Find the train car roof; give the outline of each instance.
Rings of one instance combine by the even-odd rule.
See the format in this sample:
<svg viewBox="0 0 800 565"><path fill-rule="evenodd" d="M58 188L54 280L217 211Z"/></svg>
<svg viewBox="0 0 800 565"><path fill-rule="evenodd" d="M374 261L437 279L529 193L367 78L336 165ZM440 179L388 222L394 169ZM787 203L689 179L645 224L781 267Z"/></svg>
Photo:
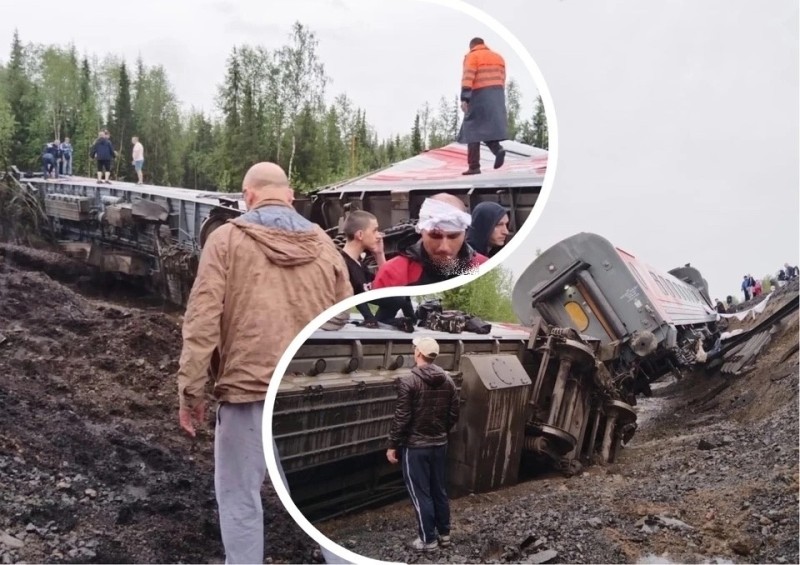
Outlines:
<svg viewBox="0 0 800 565"><path fill-rule="evenodd" d="M46 179L39 177L22 178L21 182L35 185L46 184L69 186L95 186L133 192L137 194L157 196L159 197L195 201L214 206L222 205L220 200L234 202L239 206L241 200L240 212L244 209L241 193L233 193L213 192L177 187L166 187L145 184L141 185L129 182L111 180L111 184L97 184L95 178L75 176L61 177L57 179Z"/></svg>
<svg viewBox="0 0 800 565"><path fill-rule="evenodd" d="M504 141L502 145L506 151L505 165L497 170L493 170L494 156L486 146L481 145L481 175L462 175L467 166L467 145L452 143L441 148L430 150L375 172L322 189L318 194L348 192L432 190L444 190L482 188L526 188L541 187L547 166L548 151L518 142Z"/></svg>
<svg viewBox="0 0 800 565"><path fill-rule="evenodd" d="M375 329L366 328L352 323L353 320L362 320L360 315L351 314L351 322L347 324L340 330L330 331L319 329L312 334L308 341L317 340L325 341L330 340L410 340L420 337L431 337L438 340L484 341L497 339L502 340L527 340L530 335L530 330L526 330L521 326L512 324L492 323L491 331L487 334L479 334L465 331L458 334L431 330L427 328L417 327L413 333L406 332L384 325Z"/></svg>

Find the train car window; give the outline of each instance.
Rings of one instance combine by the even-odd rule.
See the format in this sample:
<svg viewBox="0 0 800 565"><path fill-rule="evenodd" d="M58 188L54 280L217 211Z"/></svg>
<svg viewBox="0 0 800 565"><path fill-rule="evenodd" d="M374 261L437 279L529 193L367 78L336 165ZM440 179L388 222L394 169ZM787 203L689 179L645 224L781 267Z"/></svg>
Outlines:
<svg viewBox="0 0 800 565"><path fill-rule="evenodd" d="M671 280L670 283L675 287L677 292L682 299L687 301L691 301L691 298L684 287L681 285L674 283Z"/></svg>
<svg viewBox="0 0 800 565"><path fill-rule="evenodd" d="M636 265L630 264L632 274L633 274L635 279L636 279L638 284L644 289L642 290L646 290L647 286L644 282L638 271L635 266Z"/></svg>
<svg viewBox="0 0 800 565"><path fill-rule="evenodd" d="M664 286L660 279L656 274L651 271L650 274L653 279L657 284L661 291L663 295L669 295L668 291L667 290Z"/></svg>
<svg viewBox="0 0 800 565"><path fill-rule="evenodd" d="M670 288L667 280L660 276L658 276L659 279L662 284L662 285L666 290L666 294L675 298L674 293Z"/></svg>
<svg viewBox="0 0 800 565"><path fill-rule="evenodd" d="M589 319L582 307L578 302L571 301L564 304L565 309L570 317L575 326L578 331L585 331L589 325Z"/></svg>

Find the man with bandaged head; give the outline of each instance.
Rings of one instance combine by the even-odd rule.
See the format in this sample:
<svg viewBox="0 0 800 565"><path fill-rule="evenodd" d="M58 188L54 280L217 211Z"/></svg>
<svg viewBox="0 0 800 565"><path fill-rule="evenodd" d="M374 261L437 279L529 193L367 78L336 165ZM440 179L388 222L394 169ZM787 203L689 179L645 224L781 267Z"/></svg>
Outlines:
<svg viewBox="0 0 800 565"><path fill-rule="evenodd" d="M442 193L425 200L421 208L416 229L421 236L420 241L380 267L373 282L372 289L399 286L421 285L444 281L473 271L488 259L477 252L466 243L466 232L471 224L471 217L462 201L454 195Z"/></svg>

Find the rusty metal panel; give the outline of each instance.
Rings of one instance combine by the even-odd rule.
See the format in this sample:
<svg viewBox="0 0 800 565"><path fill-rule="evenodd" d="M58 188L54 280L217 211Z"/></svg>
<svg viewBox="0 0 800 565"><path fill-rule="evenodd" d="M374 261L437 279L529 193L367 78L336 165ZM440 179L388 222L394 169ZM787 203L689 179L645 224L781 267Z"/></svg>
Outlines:
<svg viewBox="0 0 800 565"><path fill-rule="evenodd" d="M67 220L78 221L85 221L90 219L91 202L89 198L57 193L48 195L44 200L45 206L45 212L49 216Z"/></svg>
<svg viewBox="0 0 800 565"><path fill-rule="evenodd" d="M131 225L133 222L132 208L130 204L118 204L105 207L104 220L110 225L117 227L123 227Z"/></svg>
<svg viewBox="0 0 800 565"><path fill-rule="evenodd" d="M449 464L450 483L454 496L477 492L484 492L516 483L524 440L524 434L527 406L531 390L531 380L516 355L474 355L466 354L461 358L462 378L461 395L462 401L459 422L450 437Z"/></svg>
<svg viewBox="0 0 800 565"><path fill-rule="evenodd" d="M378 373L355 373L345 376L338 374L325 374L313 377L287 375L282 379L273 414L273 432L284 469L287 473L385 449L396 403L395 378L409 372L397 371Z"/></svg>
<svg viewBox="0 0 800 565"><path fill-rule="evenodd" d="M141 199L138 199L133 202L131 211L132 215L148 221L155 221L164 222L168 219L169 211L163 204L153 201Z"/></svg>

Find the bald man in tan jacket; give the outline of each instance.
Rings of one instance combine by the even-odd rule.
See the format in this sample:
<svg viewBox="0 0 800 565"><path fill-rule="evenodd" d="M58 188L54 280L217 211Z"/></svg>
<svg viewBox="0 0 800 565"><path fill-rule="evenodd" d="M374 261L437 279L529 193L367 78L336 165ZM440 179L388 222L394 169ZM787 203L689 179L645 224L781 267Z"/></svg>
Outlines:
<svg viewBox="0 0 800 565"><path fill-rule="evenodd" d="M262 415L267 388L277 362L294 337L317 315L352 294L347 268L332 240L320 228L297 213L292 206L293 194L283 169L272 163L257 163L247 173L241 185L248 212L211 232L202 253L198 271L188 302L183 325L183 348L178 376L180 426L193 437L196 423L203 421L206 408L204 390L208 380L210 362L216 348L219 352L219 365L214 376L214 395L218 401L215 436L215 486L227 563L262 563L264 558L263 514L260 493L266 472L262 433Z"/></svg>

